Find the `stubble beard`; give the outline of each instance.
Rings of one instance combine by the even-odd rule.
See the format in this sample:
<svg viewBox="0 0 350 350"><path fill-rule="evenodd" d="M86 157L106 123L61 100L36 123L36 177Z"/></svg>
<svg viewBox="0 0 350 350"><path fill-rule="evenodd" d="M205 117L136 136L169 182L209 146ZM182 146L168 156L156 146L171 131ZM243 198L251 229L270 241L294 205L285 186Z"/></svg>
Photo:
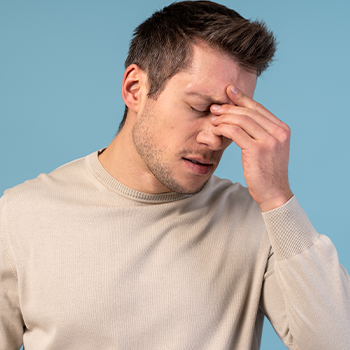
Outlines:
<svg viewBox="0 0 350 350"><path fill-rule="evenodd" d="M195 188L187 188L178 181L176 179L174 175L173 170L170 165L166 161L167 156L162 148L161 149L155 140L154 140L152 132L152 123L156 118L149 108L146 107L144 112L133 127L132 136L133 142L136 150L152 174L160 183L171 191L181 194L194 194L200 192L209 180L209 179ZM181 158L180 154L178 158Z"/></svg>

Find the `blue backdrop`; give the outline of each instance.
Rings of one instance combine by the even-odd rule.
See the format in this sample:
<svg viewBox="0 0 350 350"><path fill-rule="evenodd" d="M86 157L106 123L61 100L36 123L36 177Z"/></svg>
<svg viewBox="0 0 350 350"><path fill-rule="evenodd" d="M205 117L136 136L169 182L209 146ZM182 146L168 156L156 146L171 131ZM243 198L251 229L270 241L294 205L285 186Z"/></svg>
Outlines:
<svg viewBox="0 0 350 350"><path fill-rule="evenodd" d="M108 145L114 136L123 113L123 104L120 92L124 61L133 29L153 12L170 3L164 0L135 0L121 3L116 0L62 0L58 1L38 0L0 0L0 145L3 156L0 177L0 192L43 172L48 172L65 163ZM349 110L349 83L350 31L348 15L350 4L347 0L322 1L247 0L243 1L224 0L220 3L235 9L245 17L263 19L277 36L279 47L274 65L259 79L255 98L292 127L290 170L290 181L292 189L317 230L329 236L337 247L341 263L350 271L348 215L350 190L349 180L350 168L347 153L350 149L349 142L350 119ZM239 149L233 144L226 152L216 175L244 183ZM263 337L262 349L274 350L284 348L267 322Z"/></svg>

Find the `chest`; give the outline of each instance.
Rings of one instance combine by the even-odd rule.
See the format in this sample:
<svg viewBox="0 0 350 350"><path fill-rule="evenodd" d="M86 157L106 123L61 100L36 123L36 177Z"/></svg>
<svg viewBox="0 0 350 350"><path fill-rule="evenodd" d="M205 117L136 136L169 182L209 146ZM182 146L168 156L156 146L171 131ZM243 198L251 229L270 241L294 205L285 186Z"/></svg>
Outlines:
<svg viewBox="0 0 350 350"><path fill-rule="evenodd" d="M200 334L205 334L205 329L213 329L228 312L233 325L250 307L256 311L267 253L262 240L252 239L263 235L254 224L219 223L221 218L213 216L187 215L167 216L162 213L149 212L139 209L132 217L122 210L106 210L98 212L93 216L91 210L70 216L68 211L63 213L60 220L38 220L36 227L27 232L33 237L22 251L23 265L19 264L20 297L27 329L41 328L51 333L54 326L56 332L68 333L79 329L79 333L86 334L97 328L103 329L104 336L115 339L116 333L123 339L141 339L140 334L172 333L193 334L193 329L201 329ZM250 299L255 301L251 306Z"/></svg>

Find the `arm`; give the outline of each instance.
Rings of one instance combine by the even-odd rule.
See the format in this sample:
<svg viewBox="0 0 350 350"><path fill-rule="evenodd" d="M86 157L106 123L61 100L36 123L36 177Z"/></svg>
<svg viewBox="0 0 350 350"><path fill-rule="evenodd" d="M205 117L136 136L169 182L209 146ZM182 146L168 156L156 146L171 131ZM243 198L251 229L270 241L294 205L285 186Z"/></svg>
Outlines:
<svg viewBox="0 0 350 350"><path fill-rule="evenodd" d="M271 323L279 336L288 348L293 350L300 349L304 350L323 349L345 350L349 349L350 343L350 278L346 271L339 263L336 250L329 238L317 233L294 197L286 205L263 214L274 252L270 258L263 286L260 307Z"/></svg>
<svg viewBox="0 0 350 350"><path fill-rule="evenodd" d="M250 193L262 210L273 251L266 274L262 291L261 309L270 320L280 337L290 349L348 349L350 345L350 282L348 274L339 264L335 248L328 238L320 235L316 232L291 192L288 182L288 165L290 132L289 127L261 105L246 96L236 88L229 86L226 91L233 104L211 105L211 111L215 116L212 120L214 135L226 137L236 143L242 150L242 161L245 179Z"/></svg>
<svg viewBox="0 0 350 350"><path fill-rule="evenodd" d="M3 196L0 201L0 273L0 350L17 350L22 346L23 330L24 326L19 305L18 284L16 272L10 250L8 243L7 228L5 214L5 200Z"/></svg>

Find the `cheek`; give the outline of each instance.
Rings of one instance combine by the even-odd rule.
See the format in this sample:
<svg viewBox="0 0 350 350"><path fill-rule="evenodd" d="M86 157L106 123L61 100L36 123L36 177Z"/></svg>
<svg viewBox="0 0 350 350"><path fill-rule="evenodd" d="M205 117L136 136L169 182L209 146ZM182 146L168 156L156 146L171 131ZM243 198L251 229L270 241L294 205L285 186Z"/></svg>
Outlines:
<svg viewBox="0 0 350 350"><path fill-rule="evenodd" d="M185 116L181 117L175 117L170 120L169 120L162 125L162 129L160 129L166 133L167 132L168 132L178 138L189 138L195 135L196 131L200 130L200 126L198 120L187 118ZM173 136L168 135L171 137Z"/></svg>
<svg viewBox="0 0 350 350"><path fill-rule="evenodd" d="M160 109L157 111L158 115L162 115L162 118L158 118L157 123L155 126L157 136L163 139L169 146L171 145L179 147L186 145L188 146L195 140L198 134L202 127L203 120L197 117L194 117L192 113L189 113L188 109L182 108L180 109L178 108L175 110L170 109L164 112L164 109Z"/></svg>

